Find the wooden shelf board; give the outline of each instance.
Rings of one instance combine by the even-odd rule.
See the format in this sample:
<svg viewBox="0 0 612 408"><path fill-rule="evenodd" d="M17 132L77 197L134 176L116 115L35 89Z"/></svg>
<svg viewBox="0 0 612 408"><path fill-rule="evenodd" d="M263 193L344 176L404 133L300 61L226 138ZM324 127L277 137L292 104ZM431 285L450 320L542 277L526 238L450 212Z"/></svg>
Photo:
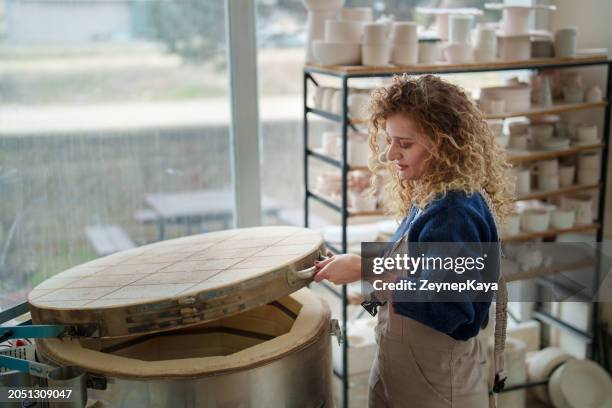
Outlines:
<svg viewBox="0 0 612 408"><path fill-rule="evenodd" d="M400 66L392 65L377 67L373 67L358 65L350 66L307 64L306 68L315 68L319 71L334 74L349 75L353 74L358 75L375 75L377 74L388 75L396 73L421 73L425 72L434 73L440 73L451 72L461 70L501 70L506 69L510 70L536 66L546 68L546 66L554 66L560 64L566 65L605 62L608 60L607 55L591 55L589 56L579 56L563 58L558 57L552 58L535 58L526 60L514 61L497 61L485 63L450 64L441 62L433 65L419 64L411 66Z"/></svg>
<svg viewBox="0 0 612 408"><path fill-rule="evenodd" d="M517 150L508 149L509 160L513 163L519 163L543 160L565 156L574 154L585 151L600 149L606 146L602 143L596 143L598 144L574 146L568 148L556 150L543 150L523 151L519 153Z"/></svg>
<svg viewBox="0 0 612 408"><path fill-rule="evenodd" d="M543 106L533 105L530 109L525 111L509 112L503 114L497 115L486 114L486 119L501 119L515 117L544 115L549 114L556 114L581 110L603 107L607 106L607 101L603 100L598 102L586 102L576 103L556 102L550 106Z"/></svg>
<svg viewBox="0 0 612 408"><path fill-rule="evenodd" d="M502 237L502 243L524 241L538 238L553 237L563 233L580 232L595 230L599 229L600 225L597 223L592 223L594 224L581 225L566 229L551 229L541 232L533 232L523 233L516 235L506 237Z"/></svg>
<svg viewBox="0 0 612 408"><path fill-rule="evenodd" d="M602 188L602 183L595 183L597 184L579 185L574 185L556 190L548 191L534 191L527 194L523 194L516 197L516 201L520 201L536 199L543 199L551 197L556 196L589 190Z"/></svg>

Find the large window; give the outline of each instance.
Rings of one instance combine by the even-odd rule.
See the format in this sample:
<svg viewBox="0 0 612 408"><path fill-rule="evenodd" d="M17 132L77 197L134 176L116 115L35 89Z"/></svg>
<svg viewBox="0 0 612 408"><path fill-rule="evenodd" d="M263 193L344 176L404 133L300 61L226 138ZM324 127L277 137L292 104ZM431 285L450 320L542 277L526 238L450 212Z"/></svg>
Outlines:
<svg viewBox="0 0 612 408"><path fill-rule="evenodd" d="M230 227L233 218L230 166L228 80L226 72L224 1L176 0L110 1L0 0L0 205L0 308L23 300L29 289L44 279L71 266L127 247L196 232Z"/></svg>

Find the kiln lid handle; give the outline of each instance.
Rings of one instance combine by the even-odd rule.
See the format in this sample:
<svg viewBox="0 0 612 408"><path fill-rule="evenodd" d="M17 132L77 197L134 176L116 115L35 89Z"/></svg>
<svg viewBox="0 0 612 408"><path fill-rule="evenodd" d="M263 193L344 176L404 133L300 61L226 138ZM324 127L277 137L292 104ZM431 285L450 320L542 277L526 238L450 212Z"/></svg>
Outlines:
<svg viewBox="0 0 612 408"><path fill-rule="evenodd" d="M287 278L290 285L293 286L298 283L299 280L312 279L316 272L316 266L314 266L301 270L297 270L291 269L288 273ZM321 261L329 258L320 254L319 259Z"/></svg>

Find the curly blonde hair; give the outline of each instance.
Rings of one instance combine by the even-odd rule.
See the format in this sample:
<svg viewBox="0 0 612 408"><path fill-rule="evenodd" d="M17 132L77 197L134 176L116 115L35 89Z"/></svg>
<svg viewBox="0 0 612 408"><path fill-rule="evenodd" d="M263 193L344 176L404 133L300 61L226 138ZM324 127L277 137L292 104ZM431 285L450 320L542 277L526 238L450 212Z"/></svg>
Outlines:
<svg viewBox="0 0 612 408"><path fill-rule="evenodd" d="M504 149L498 145L482 114L461 88L434 75L412 76L394 76L390 85L373 91L370 107L369 143L372 153L369 162L369 168L373 172L372 185L375 190L380 180L387 180L383 185L386 211L400 218L405 216L412 205L423 208L437 196L452 190L464 191L469 194L482 190L486 192L499 226L503 225L507 215L513 211L514 178ZM386 121L390 116L398 113L409 117L431 141L430 157L425 161L426 171L418 180L401 180L395 166L386 160L386 153L389 148L386 131ZM385 143L379 143L378 137L382 134L385 138Z"/></svg>

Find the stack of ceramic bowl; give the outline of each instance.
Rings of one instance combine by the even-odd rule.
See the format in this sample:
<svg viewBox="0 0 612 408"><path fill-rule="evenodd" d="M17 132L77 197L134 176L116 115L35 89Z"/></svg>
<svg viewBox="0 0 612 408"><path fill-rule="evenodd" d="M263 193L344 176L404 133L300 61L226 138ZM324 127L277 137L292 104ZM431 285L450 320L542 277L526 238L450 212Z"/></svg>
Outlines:
<svg viewBox="0 0 612 408"><path fill-rule="evenodd" d="M372 9L358 7L356 8L342 8L339 13L340 17L340 21L330 20L325 21L324 36L324 40L313 40L312 47L314 57L317 62L324 65L356 65L361 64L362 58L361 52L362 48L363 24L372 21Z"/></svg>
<svg viewBox="0 0 612 408"><path fill-rule="evenodd" d="M551 211L547 209L532 208L526 210L521 213L521 229L527 232L539 233L547 230L550 226L551 215Z"/></svg>
<svg viewBox="0 0 612 408"><path fill-rule="evenodd" d="M475 58L476 62L487 62L494 61L497 56L497 39L495 27L480 24L477 30L477 34L475 50Z"/></svg>
<svg viewBox="0 0 612 408"><path fill-rule="evenodd" d="M536 163L538 182L538 186L540 190L545 191L551 191L558 190L560 185L559 174L559 161L555 159L546 160L540 161Z"/></svg>
<svg viewBox="0 0 612 408"><path fill-rule="evenodd" d="M474 50L471 41L471 31L474 19L473 15L459 14L451 14L449 17L449 43L445 45L444 50L445 59L451 64L460 64L473 62L474 58Z"/></svg>
<svg viewBox="0 0 612 408"><path fill-rule="evenodd" d="M303 0L303 4L307 10L307 38L306 55L305 59L306 63L318 62L314 55L314 40L323 40L325 35L325 22L328 20L336 20L339 12L345 0Z"/></svg>
<svg viewBox="0 0 612 408"><path fill-rule="evenodd" d="M413 22L395 22L392 26L391 31L392 53L392 63L399 65L414 65L418 63L418 46L417 23Z"/></svg>
<svg viewBox="0 0 612 408"><path fill-rule="evenodd" d="M384 23L365 23L363 27L362 62L363 66L383 66L389 63L391 51L387 36L388 25Z"/></svg>
<svg viewBox="0 0 612 408"><path fill-rule="evenodd" d="M575 138L574 143L576 145L590 145L595 144L599 142L598 130L597 125L581 124L576 124L574 135Z"/></svg>
<svg viewBox="0 0 612 408"><path fill-rule="evenodd" d="M502 10L502 19L500 23L500 29L498 33L499 45L499 57L503 60L528 60L531 56L531 36L544 34L549 37L549 33L544 33L540 31L530 30L529 23L534 10L545 11L552 11L556 9L556 6L540 5L529 6L527 5L507 5L500 3L495 3L491 4L485 4L485 8L492 10Z"/></svg>

